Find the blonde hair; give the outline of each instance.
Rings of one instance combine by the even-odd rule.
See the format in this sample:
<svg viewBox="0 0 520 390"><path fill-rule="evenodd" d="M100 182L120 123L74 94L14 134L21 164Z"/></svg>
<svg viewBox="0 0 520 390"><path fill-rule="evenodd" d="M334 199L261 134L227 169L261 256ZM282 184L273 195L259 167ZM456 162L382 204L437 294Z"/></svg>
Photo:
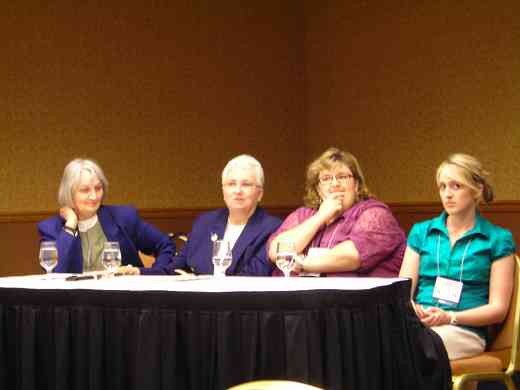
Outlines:
<svg viewBox="0 0 520 390"><path fill-rule="evenodd" d="M305 206L311 208L318 208L322 201L318 191L319 179L319 174L324 170L328 170L339 164L347 166L352 173L358 185L356 201L363 200L373 197L366 185L364 176L360 166L356 158L351 154L334 147L331 147L315 160L308 165L306 176L304 203Z"/></svg>
<svg viewBox="0 0 520 390"><path fill-rule="evenodd" d="M108 182L100 166L95 161L90 159L76 158L67 164L64 170L63 176L59 187L58 196L58 202L60 206L74 207L72 196L72 192L79 182L82 171L86 171L96 175L101 182L103 187L103 196L105 196L108 189Z"/></svg>
<svg viewBox="0 0 520 390"><path fill-rule="evenodd" d="M487 179L489 175L487 171L483 169L481 162L476 158L470 155L461 153L456 153L451 155L439 165L436 175L436 182L438 187L442 170L449 165L455 166L460 174L460 181L475 191L475 193L480 193L480 194L477 200L477 205L481 200L485 203L490 203L494 198L493 188L489 183Z"/></svg>

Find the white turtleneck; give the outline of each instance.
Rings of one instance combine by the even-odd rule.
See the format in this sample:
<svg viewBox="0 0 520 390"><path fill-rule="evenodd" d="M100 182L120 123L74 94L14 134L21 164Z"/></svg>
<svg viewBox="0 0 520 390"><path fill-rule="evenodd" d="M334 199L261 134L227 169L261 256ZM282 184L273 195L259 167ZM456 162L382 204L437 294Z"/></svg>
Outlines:
<svg viewBox="0 0 520 390"><path fill-rule="evenodd" d="M98 217L96 213L95 215L87 219L78 221L78 230L83 233L89 230L93 227L95 226L98 221Z"/></svg>

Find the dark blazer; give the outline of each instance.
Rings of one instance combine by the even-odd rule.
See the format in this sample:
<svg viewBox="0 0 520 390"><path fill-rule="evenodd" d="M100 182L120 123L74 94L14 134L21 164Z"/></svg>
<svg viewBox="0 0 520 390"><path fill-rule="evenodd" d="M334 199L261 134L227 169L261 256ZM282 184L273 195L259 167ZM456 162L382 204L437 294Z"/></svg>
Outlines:
<svg viewBox="0 0 520 390"><path fill-rule="evenodd" d="M167 236L151 225L143 221L135 208L128 206L108 206L102 205L98 210L97 214L104 233L108 241L119 241L122 257L122 265L129 264L140 268L141 274L166 274L170 269L170 263L175 251L175 246ZM58 252L58 265L53 272L72 273L81 273L83 269L83 261L81 239L79 235L75 237L63 230L65 220L59 216L55 216L38 223L38 230L42 241L56 241ZM143 264L138 255L138 251L155 256L156 260L151 268L144 268Z"/></svg>
<svg viewBox="0 0 520 390"><path fill-rule="evenodd" d="M257 207L232 249L232 263L225 273L229 275L248 275L267 276L271 274L273 266L267 256L266 243L271 233L275 231L281 223L280 219L267 214L262 208ZM179 254L173 258L172 269L182 269L192 271L198 274L213 274L211 235L215 234L221 239L223 238L229 214L228 208L224 208L202 214L197 218L193 224L189 238Z"/></svg>

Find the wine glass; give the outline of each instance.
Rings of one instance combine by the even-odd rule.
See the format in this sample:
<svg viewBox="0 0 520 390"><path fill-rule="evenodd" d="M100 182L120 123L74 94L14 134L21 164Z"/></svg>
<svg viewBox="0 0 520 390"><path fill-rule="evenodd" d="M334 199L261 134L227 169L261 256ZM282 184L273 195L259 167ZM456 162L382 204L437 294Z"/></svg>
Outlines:
<svg viewBox="0 0 520 390"><path fill-rule="evenodd" d="M49 275L57 264L58 260L58 253L55 241L44 241L40 243L39 256L39 260L40 264L46 271L46 275L45 279L50 279Z"/></svg>
<svg viewBox="0 0 520 390"><path fill-rule="evenodd" d="M291 241L282 241L277 241L276 250L276 264L278 268L282 271L285 277L290 277L290 274L295 264L296 251L294 247L294 243Z"/></svg>
<svg viewBox="0 0 520 390"><path fill-rule="evenodd" d="M102 263L105 268L109 273L112 278L115 272L121 264L121 254L120 249L119 242L113 241L108 241L104 243L104 247L102 253Z"/></svg>
<svg viewBox="0 0 520 390"><path fill-rule="evenodd" d="M213 276L219 277L223 277L227 275L225 273L227 269L231 264L232 260L231 242L224 240L214 240L213 243L213 251L212 260L214 268Z"/></svg>

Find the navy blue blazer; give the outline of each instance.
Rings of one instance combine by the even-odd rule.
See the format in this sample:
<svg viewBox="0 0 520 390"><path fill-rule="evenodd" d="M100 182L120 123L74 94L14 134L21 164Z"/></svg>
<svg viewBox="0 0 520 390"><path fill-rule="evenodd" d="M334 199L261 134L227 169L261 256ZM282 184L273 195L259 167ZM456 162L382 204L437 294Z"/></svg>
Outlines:
<svg viewBox="0 0 520 390"><path fill-rule="evenodd" d="M97 215L103 231L108 241L119 241L122 257L122 265L130 265L139 267L142 274L165 274L169 272L171 260L175 250L175 246L170 239L156 228L142 220L135 208L128 206L108 206L102 205L98 210ZM83 260L81 240L79 234L75 237L63 230L65 220L59 216L55 216L38 223L38 230L42 241L56 241L58 252L58 265L53 272L72 273L82 273L83 267ZM156 260L151 268L145 268L138 255L138 251L155 256Z"/></svg>
<svg viewBox="0 0 520 390"><path fill-rule="evenodd" d="M270 215L258 206L254 213L249 219L241 234L237 240L232 250L232 263L225 273L229 275L246 275L269 276L273 269L273 263L267 258L266 243L270 235L282 224L280 219ZM213 274L211 234L215 233L222 240L228 220L229 212L227 208L223 208L203 214L197 218L193 224L189 238L179 254L173 258L172 267L172 274L174 269L182 269L192 271L198 274Z"/></svg>

